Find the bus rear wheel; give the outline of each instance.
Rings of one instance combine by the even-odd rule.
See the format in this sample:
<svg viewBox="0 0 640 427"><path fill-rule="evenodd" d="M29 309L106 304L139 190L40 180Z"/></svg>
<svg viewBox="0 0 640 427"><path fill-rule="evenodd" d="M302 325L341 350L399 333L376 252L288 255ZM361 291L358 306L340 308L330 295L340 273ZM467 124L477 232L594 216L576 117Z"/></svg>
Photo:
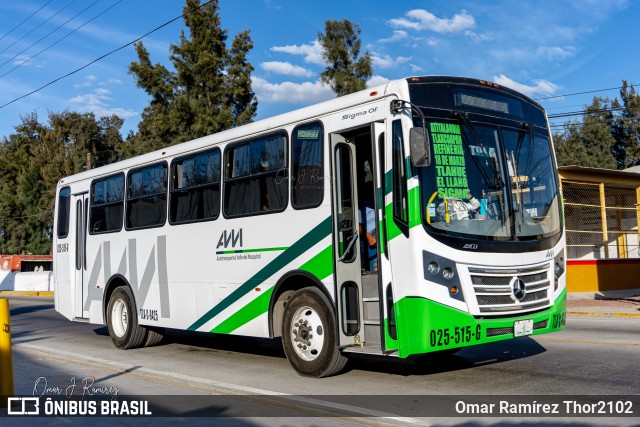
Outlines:
<svg viewBox="0 0 640 427"><path fill-rule="evenodd" d="M110 335L115 346L121 349L129 349L141 347L147 338L147 328L143 327L138 324L134 298L129 287L121 286L116 289L111 295L107 309L107 324Z"/></svg>
<svg viewBox="0 0 640 427"><path fill-rule="evenodd" d="M316 288L304 288L294 293L287 302L285 309L283 325L283 346L286 356L297 373L303 376L320 378L336 374L343 369L347 361L346 357L341 354L336 341L336 327L334 318L328 299Z"/></svg>

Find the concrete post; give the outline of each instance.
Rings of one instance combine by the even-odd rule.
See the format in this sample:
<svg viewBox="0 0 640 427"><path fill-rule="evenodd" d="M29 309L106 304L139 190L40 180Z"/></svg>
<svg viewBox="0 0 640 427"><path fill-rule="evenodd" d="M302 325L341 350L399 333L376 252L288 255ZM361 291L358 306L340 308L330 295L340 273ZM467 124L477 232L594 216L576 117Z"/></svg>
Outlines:
<svg viewBox="0 0 640 427"><path fill-rule="evenodd" d="M7 397L14 397L14 386L12 360L11 338L10 331L10 318L9 301L5 298L0 298L0 407L7 407Z"/></svg>

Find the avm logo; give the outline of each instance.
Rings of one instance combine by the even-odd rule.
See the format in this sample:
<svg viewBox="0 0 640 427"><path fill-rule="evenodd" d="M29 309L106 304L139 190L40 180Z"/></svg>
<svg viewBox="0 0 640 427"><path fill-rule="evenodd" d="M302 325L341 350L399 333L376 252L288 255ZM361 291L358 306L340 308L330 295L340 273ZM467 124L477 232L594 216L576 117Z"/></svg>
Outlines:
<svg viewBox="0 0 640 427"><path fill-rule="evenodd" d="M230 247L235 248L236 246L241 247L243 246L242 235L242 228L237 230L231 229L233 230L225 230L221 233L218 244L217 243L216 250L222 247L226 249Z"/></svg>

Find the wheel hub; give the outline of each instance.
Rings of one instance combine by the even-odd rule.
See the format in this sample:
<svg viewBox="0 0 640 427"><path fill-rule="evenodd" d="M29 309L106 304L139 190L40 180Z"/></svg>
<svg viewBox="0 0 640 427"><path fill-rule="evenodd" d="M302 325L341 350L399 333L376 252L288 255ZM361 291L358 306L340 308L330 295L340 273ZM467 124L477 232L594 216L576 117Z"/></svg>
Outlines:
<svg viewBox="0 0 640 427"><path fill-rule="evenodd" d="M307 361L315 360L319 355L324 345L324 330L321 318L315 310L309 307L300 307L295 313L292 319L291 332L291 337L294 344L294 348L298 356Z"/></svg>
<svg viewBox="0 0 640 427"><path fill-rule="evenodd" d="M116 336L120 337L124 336L127 330L128 326L128 312L126 304L121 300L119 299L114 303L111 314L112 322L112 327Z"/></svg>

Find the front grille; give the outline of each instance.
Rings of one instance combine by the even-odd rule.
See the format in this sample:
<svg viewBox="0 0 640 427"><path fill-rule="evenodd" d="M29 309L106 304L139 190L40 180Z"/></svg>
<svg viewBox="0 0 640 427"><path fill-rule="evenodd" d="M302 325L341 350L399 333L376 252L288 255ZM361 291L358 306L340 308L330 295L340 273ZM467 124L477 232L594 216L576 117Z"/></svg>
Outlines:
<svg viewBox="0 0 640 427"><path fill-rule="evenodd" d="M481 276L471 276L472 282L475 285L498 286L508 286L512 277Z"/></svg>
<svg viewBox="0 0 640 427"><path fill-rule="evenodd" d="M554 273L550 269L550 262L538 266L516 269L478 268L469 268L473 288L480 313L497 315L518 312L525 312L535 310L547 306L549 302L549 295L551 284L550 275ZM522 282L524 289L524 298L513 290L517 278Z"/></svg>
<svg viewBox="0 0 640 427"><path fill-rule="evenodd" d="M496 336L500 335L513 334L515 328L511 327L509 328L487 328L486 331L486 336L489 337Z"/></svg>
<svg viewBox="0 0 640 427"><path fill-rule="evenodd" d="M477 295L478 305L489 305L512 304L515 302L510 295ZM519 303L526 303L543 299L547 298L547 290L542 291L527 293L526 296ZM546 282L546 287L549 287L549 282Z"/></svg>
<svg viewBox="0 0 640 427"><path fill-rule="evenodd" d="M501 328L486 328L486 337L491 337L501 335L513 334L514 332L513 327L505 327ZM542 320L544 321L535 322L533 325L533 330L536 330L546 328L548 324L548 320Z"/></svg>

